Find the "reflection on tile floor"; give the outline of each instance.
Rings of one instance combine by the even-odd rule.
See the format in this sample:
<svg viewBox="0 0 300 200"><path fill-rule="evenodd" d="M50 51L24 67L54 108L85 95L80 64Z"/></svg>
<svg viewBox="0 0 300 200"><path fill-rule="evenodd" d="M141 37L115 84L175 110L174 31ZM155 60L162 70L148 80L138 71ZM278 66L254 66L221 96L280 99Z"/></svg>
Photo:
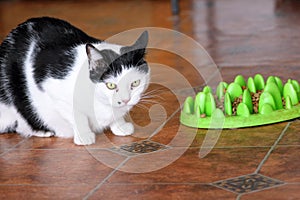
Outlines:
<svg viewBox="0 0 300 200"><path fill-rule="evenodd" d="M0 199L199 199L203 200L220 199L252 200L261 199L299 199L300 193L300 119L264 126L239 129L222 130L220 137L214 148L203 158L199 157L201 146L207 133L206 129L195 129L182 126L179 122L179 111L186 96L193 95L203 87L212 75L210 71L194 65L181 55L186 55L197 64L202 62L202 58L195 49L188 48L187 43L171 38L166 38L156 45L160 47L173 47L182 53L178 55L159 49L148 49L147 60L153 64L153 80L148 91L153 97L153 102L134 108L129 114L128 119L134 122L136 131L132 136L122 137L115 136L108 130L101 134L97 135L96 144L85 147L74 146L72 139L54 138L23 138L13 133L0 135ZM189 36L201 44L216 63L216 77L227 82L232 81L235 76L240 74L246 77L259 73L266 77L271 75L278 76L283 80L292 79L300 80L300 29L298 23L300 19L300 1L296 0L215 0L192 0L180 1L180 16L172 16L170 10L170 1L131 0L123 1L52 1L0 1L0 40L2 41L12 28L28 18L40 16L50 16L64 19L79 27L89 34L102 39L109 38L120 32L139 27L161 27L178 31Z"/></svg>

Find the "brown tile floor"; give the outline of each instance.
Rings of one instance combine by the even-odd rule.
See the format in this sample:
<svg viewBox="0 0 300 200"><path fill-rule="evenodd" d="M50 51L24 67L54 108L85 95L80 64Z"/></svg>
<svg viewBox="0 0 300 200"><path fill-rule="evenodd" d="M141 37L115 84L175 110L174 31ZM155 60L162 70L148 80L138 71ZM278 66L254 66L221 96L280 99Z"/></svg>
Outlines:
<svg viewBox="0 0 300 200"><path fill-rule="evenodd" d="M300 1L294 0L257 0L253 1L241 0L194 0L180 1L181 14L173 17L170 12L170 4L169 0L157 1L150 0L102 1L90 1L0 1L0 41L15 26L30 17L47 15L65 19L92 35L104 39L123 31L139 27L161 27L177 30L195 39L206 49L217 65L209 69L201 68L201 77L192 65L203 62L200 52L191 47L187 41L161 35L149 34L155 48L148 51L148 60L153 63L153 78L150 90L155 90L157 106L145 105L146 109L134 108L130 113L130 117L135 123L137 131L133 136L123 137L115 137L108 131L98 136L96 144L86 147L79 147L73 144L71 139L49 138L23 138L16 134L0 134L0 199L238 199L300 199L300 120L294 120L266 126L228 130L223 130L217 143L210 153L204 158L199 158L199 152L207 131L203 129L199 130L182 126L179 122L179 110L186 95L194 94L191 87L204 85L212 75L213 72L217 72L215 80L231 81L238 73L248 77L260 72L263 76L276 75L285 80L289 78L300 80L300 39L299 35ZM141 153L125 151L131 148L141 150ZM177 53L167 52L170 48L175 49Z"/></svg>

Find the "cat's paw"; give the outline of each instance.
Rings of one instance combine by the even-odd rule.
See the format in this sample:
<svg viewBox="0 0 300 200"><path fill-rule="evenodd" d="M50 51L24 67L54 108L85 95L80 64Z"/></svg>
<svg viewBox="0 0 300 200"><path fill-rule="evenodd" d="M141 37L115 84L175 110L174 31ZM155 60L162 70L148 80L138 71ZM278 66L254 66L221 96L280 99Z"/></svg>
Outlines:
<svg viewBox="0 0 300 200"><path fill-rule="evenodd" d="M32 135L32 136L41 137L50 137L56 135L52 132L48 131L34 131Z"/></svg>
<svg viewBox="0 0 300 200"><path fill-rule="evenodd" d="M77 145L90 145L95 143L96 137L94 133L92 132L87 132L84 134L75 134L74 137L74 143Z"/></svg>
<svg viewBox="0 0 300 200"><path fill-rule="evenodd" d="M120 136L125 136L130 135L134 133L134 127L132 123L125 123L121 125L117 125L111 126L111 130L115 135Z"/></svg>

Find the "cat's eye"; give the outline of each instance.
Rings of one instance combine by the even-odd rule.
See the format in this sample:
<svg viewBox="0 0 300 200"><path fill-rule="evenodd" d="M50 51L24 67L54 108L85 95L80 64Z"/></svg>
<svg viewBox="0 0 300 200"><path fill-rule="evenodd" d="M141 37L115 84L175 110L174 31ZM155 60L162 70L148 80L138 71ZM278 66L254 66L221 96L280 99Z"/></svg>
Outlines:
<svg viewBox="0 0 300 200"><path fill-rule="evenodd" d="M136 87L140 85L140 80L137 80L131 83L131 88Z"/></svg>
<svg viewBox="0 0 300 200"><path fill-rule="evenodd" d="M111 90L113 90L117 88L117 85L113 83L108 82L107 84L106 82L106 87Z"/></svg>

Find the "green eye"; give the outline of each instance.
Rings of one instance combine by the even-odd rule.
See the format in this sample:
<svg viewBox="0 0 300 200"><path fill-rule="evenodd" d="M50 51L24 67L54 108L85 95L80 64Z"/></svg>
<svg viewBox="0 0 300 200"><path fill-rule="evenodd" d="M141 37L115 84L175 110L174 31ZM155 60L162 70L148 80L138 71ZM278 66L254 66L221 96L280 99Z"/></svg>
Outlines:
<svg viewBox="0 0 300 200"><path fill-rule="evenodd" d="M117 85L113 83L107 82L109 83L106 83L107 88L111 90L113 90L117 88Z"/></svg>
<svg viewBox="0 0 300 200"><path fill-rule="evenodd" d="M140 85L140 80L137 80L131 83L131 87L136 87Z"/></svg>

